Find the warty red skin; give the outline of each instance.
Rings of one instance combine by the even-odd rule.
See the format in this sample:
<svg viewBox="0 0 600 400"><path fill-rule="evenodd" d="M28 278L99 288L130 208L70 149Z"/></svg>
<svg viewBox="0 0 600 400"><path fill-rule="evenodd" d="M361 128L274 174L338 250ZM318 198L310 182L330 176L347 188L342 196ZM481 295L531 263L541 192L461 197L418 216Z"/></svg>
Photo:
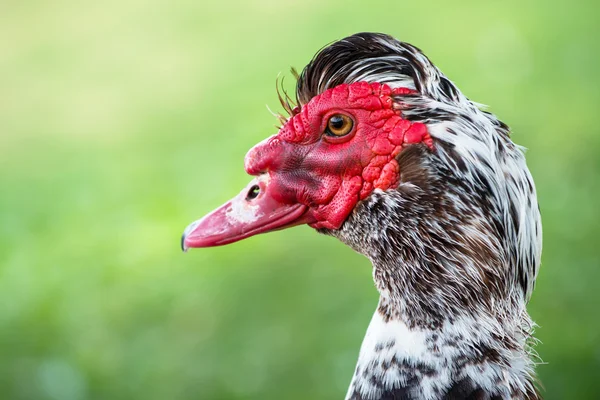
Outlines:
<svg viewBox="0 0 600 400"><path fill-rule="evenodd" d="M398 184L400 172L396 157L408 145L424 142L428 147L433 148L433 143L424 124L411 122L402 118L401 111L393 107L393 96L411 94L412 90L405 88L392 89L385 84L358 82L350 84L341 84L315 97L287 121L277 134L260 143L250 150L245 159L245 171L251 175L270 174L270 191L277 200L284 204L302 204L308 206L310 217L316 221L309 224L314 228L338 229L359 201L366 198L376 189L386 190ZM344 114L350 116L354 122L353 128L347 135L336 137L324 134L328 119L335 114Z"/></svg>

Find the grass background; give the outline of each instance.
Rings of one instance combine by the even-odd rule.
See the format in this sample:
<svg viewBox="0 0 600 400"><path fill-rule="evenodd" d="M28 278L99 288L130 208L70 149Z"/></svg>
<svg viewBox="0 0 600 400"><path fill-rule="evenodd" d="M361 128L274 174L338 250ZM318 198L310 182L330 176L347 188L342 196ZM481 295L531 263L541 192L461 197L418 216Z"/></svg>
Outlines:
<svg viewBox="0 0 600 400"><path fill-rule="evenodd" d="M331 238L321 237L306 226L262 236L223 248L201 250L182 255L178 237L187 224L237 193L250 180L243 172L243 156L251 146L276 131L265 104L277 109L274 77L294 66L301 69L317 50L329 42L359 31L382 31L419 46L472 100L491 105L491 110L512 127L515 141L529 148L528 162L537 184L544 225L544 260L529 311L539 324L537 350L546 363L538 368L548 399L593 399L600 391L599 247L600 139L598 120L600 101L599 9L595 2L563 1L495 2L319 1L203 2L187 0L23 1L5 0L0 6L0 399L342 399L349 384L361 341L377 301L368 262Z"/></svg>

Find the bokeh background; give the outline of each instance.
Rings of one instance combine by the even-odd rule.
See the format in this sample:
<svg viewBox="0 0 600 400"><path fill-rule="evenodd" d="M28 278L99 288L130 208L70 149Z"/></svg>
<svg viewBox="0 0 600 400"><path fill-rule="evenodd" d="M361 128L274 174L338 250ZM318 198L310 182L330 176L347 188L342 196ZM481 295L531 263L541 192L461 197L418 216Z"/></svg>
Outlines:
<svg viewBox="0 0 600 400"><path fill-rule="evenodd" d="M280 110L275 92L275 78L281 71L292 88L291 66L301 69L318 49L330 42L359 31L382 31L419 46L471 99L486 105L512 127L514 140L528 148L528 163L537 183L544 226L544 260L529 311L540 326L538 351L545 363L538 368L547 399L593 399L600 393L600 236L599 13L595 1L465 2L273 0L207 3L187 0L23 1L4 0L0 5L0 398L32 400L131 399L342 399L351 378L359 347L377 301L368 261L337 242L305 227L259 236L227 247L180 253L179 238L184 226L236 194L249 180L243 170L243 157L250 147L275 131L275 121L264 105Z"/></svg>

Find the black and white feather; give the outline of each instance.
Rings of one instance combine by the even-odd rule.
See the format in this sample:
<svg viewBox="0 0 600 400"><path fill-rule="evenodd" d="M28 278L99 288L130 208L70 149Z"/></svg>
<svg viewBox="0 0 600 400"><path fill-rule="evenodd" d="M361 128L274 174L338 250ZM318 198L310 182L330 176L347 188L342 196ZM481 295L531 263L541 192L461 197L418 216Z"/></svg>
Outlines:
<svg viewBox="0 0 600 400"><path fill-rule="evenodd" d="M383 34L360 33L336 42L320 51L298 77L297 100L301 106L318 94L339 84L361 81L385 83L392 87L408 87L416 90L417 94L396 97L394 101L404 118L425 123L434 141L434 152L418 145L407 148L398 156L402 180L396 190L377 191L358 205L340 230L320 230L343 241L372 260L375 284L380 293L380 301L367 332L347 397L353 400L400 399L540 399L535 386L533 353L530 346L534 324L526 311L540 263L541 247L541 224L534 184L525 162L523 150L512 142L506 125L465 97L455 85L439 71L419 49Z"/></svg>

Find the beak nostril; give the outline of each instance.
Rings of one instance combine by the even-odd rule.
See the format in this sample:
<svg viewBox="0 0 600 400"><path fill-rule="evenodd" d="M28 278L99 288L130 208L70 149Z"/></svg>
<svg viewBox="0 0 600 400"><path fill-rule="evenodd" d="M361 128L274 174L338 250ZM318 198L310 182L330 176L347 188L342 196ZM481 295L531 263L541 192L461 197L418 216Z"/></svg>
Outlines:
<svg viewBox="0 0 600 400"><path fill-rule="evenodd" d="M257 185L253 185L249 190L247 194L246 199L248 201L255 199L260 193L260 187Z"/></svg>

